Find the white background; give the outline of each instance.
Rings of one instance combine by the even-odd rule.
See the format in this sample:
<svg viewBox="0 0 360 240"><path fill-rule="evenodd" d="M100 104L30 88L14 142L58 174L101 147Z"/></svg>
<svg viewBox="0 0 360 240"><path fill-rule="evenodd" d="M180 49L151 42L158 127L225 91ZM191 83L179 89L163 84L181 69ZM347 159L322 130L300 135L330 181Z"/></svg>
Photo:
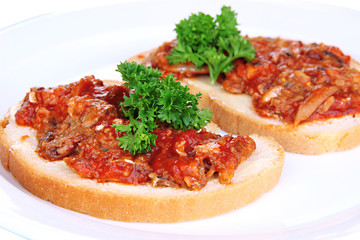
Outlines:
<svg viewBox="0 0 360 240"><path fill-rule="evenodd" d="M129 2L132 0L63 0L59 1L39 0L0 0L0 31L4 28L11 27L11 25L24 21L31 18L40 16L49 13L55 13L71 11L86 8L91 8L106 5L110 5L122 2ZM312 2L319 2L339 6L355 9L360 11L360 0L312 0ZM14 234L0 228L0 239L24 239ZM284 0L275 0L278 2L284 2ZM358 29L354 30L358 32Z"/></svg>
<svg viewBox="0 0 360 240"><path fill-rule="evenodd" d="M50 0L0 0L0 29L30 18L41 15L46 13L71 11L86 8L90 8L99 6L115 4L121 2L131 2L131 0L56 0L58 1ZM360 11L360 0L305 0L303 1L310 2L317 2L346 7L356 9ZM286 2L286 0L268 0L274 2Z"/></svg>

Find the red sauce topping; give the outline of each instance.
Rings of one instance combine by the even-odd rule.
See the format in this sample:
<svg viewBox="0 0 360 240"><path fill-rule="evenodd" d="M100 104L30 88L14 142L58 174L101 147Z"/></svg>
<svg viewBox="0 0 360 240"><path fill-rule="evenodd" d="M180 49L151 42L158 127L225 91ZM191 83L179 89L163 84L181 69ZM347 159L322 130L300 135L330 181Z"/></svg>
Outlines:
<svg viewBox="0 0 360 240"><path fill-rule="evenodd" d="M123 135L113 129L112 124L128 124L128 120L120 113L119 104L130 91L127 87L114 85L105 85L93 76L82 78L79 82L53 88L34 88L27 94L21 107L15 115L17 125L33 127L37 132L38 144L37 151L40 156L51 161L58 160L63 160L81 176L85 178L96 179L100 182L110 181L131 184L151 183L155 186L163 186L180 187L197 190L205 186L209 180L216 175L221 183L225 184L230 183L237 166L255 150L255 142L249 137L241 137L221 136L202 130L198 132L194 130L179 131L165 124L163 124L152 132L157 135L156 145L149 153L132 155L119 147L117 138Z"/></svg>
<svg viewBox="0 0 360 240"><path fill-rule="evenodd" d="M325 119L360 113L360 72L355 69L349 67L350 57L343 54L339 48L322 44L305 44L299 41L294 41L277 38L269 38L258 37L249 39L256 51L256 57L251 63L241 59L236 60L234 69L230 72L219 77L218 82L222 84L225 90L234 94L246 93L252 97L255 109L260 116L279 119L296 125L302 122ZM166 43L152 56L151 64L163 70L175 70L176 64L169 68L166 59L166 54L170 53L175 42ZM191 76L191 72L179 68L177 71L178 77Z"/></svg>

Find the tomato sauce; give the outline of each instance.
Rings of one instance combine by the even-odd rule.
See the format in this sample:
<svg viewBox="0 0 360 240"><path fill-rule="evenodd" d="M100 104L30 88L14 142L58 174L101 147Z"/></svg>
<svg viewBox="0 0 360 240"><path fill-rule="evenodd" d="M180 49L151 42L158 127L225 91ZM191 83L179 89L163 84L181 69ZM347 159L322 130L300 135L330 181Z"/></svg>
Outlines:
<svg viewBox="0 0 360 240"><path fill-rule="evenodd" d="M234 68L231 72L221 75L218 80L225 90L234 94L247 94L252 97L255 110L260 116L278 119L295 125L306 122L358 114L360 113L360 72L349 66L351 58L343 53L339 48L315 43L305 44L300 41L285 40L280 38L274 38L254 37L249 39L256 51L256 57L250 62L238 58L234 63ZM197 75L197 72L185 71L183 67L176 69L176 65L168 65L166 57L171 51L176 42L163 44L151 58L151 65L166 71L175 71L179 78Z"/></svg>
<svg viewBox="0 0 360 240"><path fill-rule="evenodd" d="M112 85L105 85L93 76L82 78L79 82L47 89L43 88L33 88L26 96L22 105L15 115L17 125L33 127L37 132L38 145L36 152L42 157L50 161L63 160L83 178L95 179L99 182L116 182L133 185L150 183L154 186L164 186L197 190L203 188L210 179L217 176L221 184L229 184L237 166L248 157L256 149L255 142L249 137L241 137L221 136L204 130L196 131L192 129L184 131L176 130L166 124L162 124L151 133L157 135L156 144L149 153L133 155L119 147L117 139L125 134L114 130L113 124L128 124L129 120L123 116L119 104L124 98L130 94L130 89L124 86Z"/></svg>

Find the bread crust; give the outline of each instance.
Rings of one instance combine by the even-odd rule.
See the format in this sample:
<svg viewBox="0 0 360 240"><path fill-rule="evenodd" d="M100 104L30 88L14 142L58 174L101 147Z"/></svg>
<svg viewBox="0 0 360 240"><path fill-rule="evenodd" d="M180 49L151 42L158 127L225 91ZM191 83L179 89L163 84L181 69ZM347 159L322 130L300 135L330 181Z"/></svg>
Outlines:
<svg viewBox="0 0 360 240"><path fill-rule="evenodd" d="M212 85L208 76L201 76L203 77L187 78L181 80L190 88L190 92L195 93L202 92L202 97L200 101L200 106L204 108L209 108L213 115L212 121L225 131L236 134L247 135L256 134L268 136L272 137L284 147L285 151L296 153L312 155L347 150L360 145L360 115L352 115L339 118L300 124L296 127L292 124L282 122L278 120L263 118L257 114L251 102L251 97L244 94L237 95L227 92L218 84ZM128 60L144 64L149 64L148 56L157 49L155 49L136 55ZM360 64L352 59L351 66L360 70Z"/></svg>
<svg viewBox="0 0 360 240"><path fill-rule="evenodd" d="M134 186L115 183L99 183L95 180L81 178L62 161L51 162L41 158L35 153L37 142L34 131L28 127L17 126L13 115L17 107L13 107L8 116L1 121L0 128L0 156L2 164L18 181L23 187L36 196L64 208L91 215L99 218L133 222L153 222L164 223L195 220L220 215L238 208L256 200L267 191L271 190L279 182L284 162L284 149L276 142L270 138L253 135L257 148L250 158L241 164L237 170L231 184L227 185L220 184L217 179L211 180L206 187L199 191L191 191L184 189L177 189L147 185Z"/></svg>

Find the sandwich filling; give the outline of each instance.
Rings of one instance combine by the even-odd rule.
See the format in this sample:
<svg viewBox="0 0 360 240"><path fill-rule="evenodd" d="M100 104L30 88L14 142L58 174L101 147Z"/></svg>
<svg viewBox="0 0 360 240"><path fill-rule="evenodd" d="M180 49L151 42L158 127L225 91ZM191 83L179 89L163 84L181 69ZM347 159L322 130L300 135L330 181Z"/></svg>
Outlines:
<svg viewBox="0 0 360 240"><path fill-rule="evenodd" d="M360 110L360 71L350 67L350 56L345 55L339 48L315 43L305 44L300 41L285 40L280 38L247 37L256 51L255 57L251 62L241 58L234 61L234 67L229 73L223 73L217 78L217 82L222 85L225 90L233 94L247 94L252 97L255 110L261 117L274 118L296 125L300 123L358 114ZM193 77L203 74L210 74L207 66L196 68L192 62L173 64L169 64L168 55L172 53L172 49L176 46L177 40L163 44L150 56L149 64L169 73L173 73L180 79L186 77Z"/></svg>
<svg viewBox="0 0 360 240"><path fill-rule="evenodd" d="M115 130L114 125L127 125L130 121L124 114L119 104L131 94L132 90L125 86L115 85L105 85L93 76L87 76L77 82L52 88L32 88L25 98L15 117L18 125L34 128L37 132L38 145L36 150L39 156L50 161L63 160L83 178L95 179L99 182L105 182L109 181L135 185L150 183L154 186L165 186L195 190L199 190L205 186L210 179L216 176L221 184L229 184L238 165L252 154L256 147L253 139L246 136L221 136L202 129L198 131L193 129L181 130L176 130L167 123L157 123L158 127L151 133L156 135L156 143L149 152L132 154L128 151L120 148L118 139L126 134Z"/></svg>

